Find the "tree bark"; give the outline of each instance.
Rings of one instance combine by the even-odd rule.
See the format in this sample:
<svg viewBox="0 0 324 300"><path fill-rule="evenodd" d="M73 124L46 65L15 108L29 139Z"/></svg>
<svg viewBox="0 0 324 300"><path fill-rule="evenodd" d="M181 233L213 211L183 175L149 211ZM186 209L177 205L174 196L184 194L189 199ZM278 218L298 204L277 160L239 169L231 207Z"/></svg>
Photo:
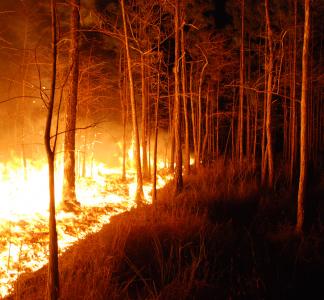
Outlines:
<svg viewBox="0 0 324 300"><path fill-rule="evenodd" d="M189 122L188 118L187 99L187 90L186 69L186 58L185 43L184 20L184 16L182 17L181 32L181 55L182 59L181 64L182 69L181 70L182 92L183 105L184 109L185 132L185 139L184 168L187 175L191 174L190 173L190 159L189 138ZM183 13L184 15L184 10Z"/></svg>
<svg viewBox="0 0 324 300"><path fill-rule="evenodd" d="M145 54L141 53L141 76L142 98L142 115L141 124L142 146L142 159L143 177L145 178L149 178L148 166L147 151L147 97L146 93L145 76L145 66L144 55Z"/></svg>
<svg viewBox="0 0 324 300"><path fill-rule="evenodd" d="M137 112L135 99L133 79L132 70L132 65L129 48L127 29L125 10L124 0L120 0L122 13L124 33L124 38L126 53L128 71L129 81L130 95L132 115L132 120L133 130L135 141L135 149L134 154L136 163L137 177L137 186L136 191L135 200L137 204L141 204L144 200L143 187L143 182L141 166L140 147L140 143L138 127L137 116Z"/></svg>
<svg viewBox="0 0 324 300"><path fill-rule="evenodd" d="M292 75L291 98L291 104L292 102L291 109L292 109L291 114L291 140L290 145L291 149L290 170L290 184L292 185L295 172L296 152L296 137L297 133L296 122L296 69L297 44L297 0L294 0L294 35L293 58L293 66Z"/></svg>
<svg viewBox="0 0 324 300"><path fill-rule="evenodd" d="M239 106L238 127L238 141L239 147L238 147L239 160L240 164L242 164L243 158L243 126L244 121L243 117L244 95L244 0L241 0L241 37L240 58L240 79L239 100Z"/></svg>
<svg viewBox="0 0 324 300"><path fill-rule="evenodd" d="M300 110L301 114L300 146L300 167L299 184L298 195L297 216L296 232L300 233L303 231L305 215L304 211L305 207L305 199L307 184L307 168L308 164L307 149L307 140L308 142L307 132L308 127L307 120L307 107L308 109L307 100L308 60L309 42L310 26L309 22L310 4L310 0L305 0L305 13L303 45L302 64L302 83L301 102L301 106Z"/></svg>
<svg viewBox="0 0 324 300"><path fill-rule="evenodd" d="M181 122L180 118L181 114L181 103L179 95L179 35L179 0L175 0L175 14L174 18L175 32L175 57L174 66L175 88L175 105L174 110L175 108L174 119L175 145L176 161L176 165L174 178L175 180L175 192L180 193L183 187L182 168L182 158L181 135Z"/></svg>
<svg viewBox="0 0 324 300"><path fill-rule="evenodd" d="M70 90L67 104L65 133L64 148L64 174L63 199L65 208L69 210L75 208L78 204L76 199L75 186L75 133L77 109L78 88L79 74L79 44L80 16L80 0L72 0L71 3L72 7L71 24L71 52L70 59L72 67L71 72Z"/></svg>
<svg viewBox="0 0 324 300"><path fill-rule="evenodd" d="M49 209L49 254L48 271L47 294L47 299L51 300L55 300L59 298L59 282L58 259L58 247L56 226L55 207L54 171L54 163L55 143L53 149L51 146L51 126L52 122L54 105L56 82L57 48L56 9L56 0L51 0L51 10L52 20L51 24L52 30L52 68L51 91L46 122L44 141L47 155L49 171L49 192L50 196Z"/></svg>
<svg viewBox="0 0 324 300"><path fill-rule="evenodd" d="M273 159L272 138L272 134L271 130L272 122L272 111L271 113L272 105L272 85L273 77L272 73L273 69L273 47L272 32L270 23L269 10L269 0L265 0L266 20L267 28L267 32L269 52L269 57L268 62L266 67L267 69L267 89L266 94L267 92L266 111L266 128L267 146L268 168L268 184L270 189L274 188L273 187L274 179L274 164Z"/></svg>

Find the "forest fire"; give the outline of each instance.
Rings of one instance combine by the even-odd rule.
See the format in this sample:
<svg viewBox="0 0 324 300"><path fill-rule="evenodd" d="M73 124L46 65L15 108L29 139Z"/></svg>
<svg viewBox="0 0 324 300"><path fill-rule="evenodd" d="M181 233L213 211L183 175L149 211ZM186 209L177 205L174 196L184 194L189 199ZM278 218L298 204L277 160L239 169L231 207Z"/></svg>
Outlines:
<svg viewBox="0 0 324 300"><path fill-rule="evenodd" d="M324 80L323 31L324 1L296 0L282 1L210 0L128 1L76 0L18 1L0 0L0 202L0 299L14 300L135 299L296 299L315 299L323 293L324 263Z"/></svg>
<svg viewBox="0 0 324 300"><path fill-rule="evenodd" d="M21 162L18 158L6 163L0 163L0 188L2 195L2 200L0 204L0 241L1 245L0 258L0 298L6 295L12 290L14 282L21 273L38 269L48 262L48 204L49 200L48 189L48 169L45 160L36 162L27 160L25 168L21 168ZM134 199L135 197L136 183L134 183L135 173L132 169L128 170L126 182L121 180L121 170L108 168L102 163L93 162L92 167L92 176L78 178L76 182L76 193L82 209L78 213L66 212L60 209L62 190L62 164L57 164L56 183L57 224L59 251L61 253L78 240L90 233L98 231L104 224L109 223L110 217L114 215L129 209L135 205ZM151 185L148 181L143 187L146 202L150 202L150 195ZM158 176L157 186L160 187L164 185L167 179Z"/></svg>

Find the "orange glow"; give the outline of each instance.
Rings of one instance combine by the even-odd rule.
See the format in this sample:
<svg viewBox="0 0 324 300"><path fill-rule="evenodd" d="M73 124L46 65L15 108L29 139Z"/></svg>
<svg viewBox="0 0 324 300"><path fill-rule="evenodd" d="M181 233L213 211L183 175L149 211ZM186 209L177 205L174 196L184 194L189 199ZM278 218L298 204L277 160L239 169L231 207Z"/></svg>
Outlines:
<svg viewBox="0 0 324 300"><path fill-rule="evenodd" d="M49 201L48 182L48 169L45 159L38 162L27 160L25 169L21 167L21 162L18 158L6 163L0 163L0 188L1 192L0 209L0 298L6 295L12 291L14 282L21 273L38 269L48 262L48 205ZM89 177L81 177L77 179L76 186L77 199L81 204L81 214L66 213L60 209L62 186L63 165L61 161L56 162L55 185L57 212L57 226L60 255L71 245L88 234L100 230L103 225L109 223L111 216L115 215L129 209L135 205L134 201L136 188L135 169L130 169L127 173L127 178L125 182L121 181L121 170L108 168L105 164L94 161L91 165L86 166L89 170L85 173L93 175ZM145 200L150 203L151 182L147 182L144 186ZM172 176L158 177L157 187L162 187Z"/></svg>

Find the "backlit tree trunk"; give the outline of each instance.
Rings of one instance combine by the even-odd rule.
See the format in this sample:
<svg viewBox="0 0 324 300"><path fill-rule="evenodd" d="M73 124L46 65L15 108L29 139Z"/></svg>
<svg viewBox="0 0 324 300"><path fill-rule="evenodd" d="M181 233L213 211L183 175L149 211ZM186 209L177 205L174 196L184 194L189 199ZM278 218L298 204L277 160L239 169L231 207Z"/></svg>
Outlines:
<svg viewBox="0 0 324 300"><path fill-rule="evenodd" d="M309 22L310 4L310 0L305 0L305 10L304 33L303 51L302 58L302 81L301 104L301 119L300 142L300 171L299 182L298 199L297 216L297 220L296 229L298 233L302 232L304 224L304 205L306 192L307 182L307 163L308 159L307 152L307 131L308 127L307 122L307 101L308 61L309 42L310 26Z"/></svg>
<svg viewBox="0 0 324 300"><path fill-rule="evenodd" d="M72 67L71 70L71 75L70 88L66 111L66 121L64 147L64 176L63 197L66 208L70 209L77 204L75 190L75 132L76 124L77 104L78 92L79 70L79 41L80 19L80 0L72 0L71 3L72 7L71 24L71 53L70 59Z"/></svg>
<svg viewBox="0 0 324 300"><path fill-rule="evenodd" d="M58 247L56 226L55 207L54 171L54 165L55 143L53 149L51 146L51 129L53 114L55 94L56 82L57 47L56 10L56 0L51 0L52 30L52 68L51 91L50 97L48 105L48 110L44 137L44 141L47 155L49 171L49 191L50 195L49 212L49 254L48 271L47 294L47 299L51 300L55 300L59 298L59 283L58 260Z"/></svg>
<svg viewBox="0 0 324 300"><path fill-rule="evenodd" d="M140 147L140 143L138 127L137 119L136 104L135 99L133 79L132 70L132 65L129 48L127 29L124 0L120 0L121 5L122 15L123 20L124 36L126 55L128 72L129 82L130 96L132 115L132 120L133 130L135 141L135 147L134 156L136 164L137 176L137 186L135 199L137 204L141 204L144 199L143 188L143 182L141 166Z"/></svg>

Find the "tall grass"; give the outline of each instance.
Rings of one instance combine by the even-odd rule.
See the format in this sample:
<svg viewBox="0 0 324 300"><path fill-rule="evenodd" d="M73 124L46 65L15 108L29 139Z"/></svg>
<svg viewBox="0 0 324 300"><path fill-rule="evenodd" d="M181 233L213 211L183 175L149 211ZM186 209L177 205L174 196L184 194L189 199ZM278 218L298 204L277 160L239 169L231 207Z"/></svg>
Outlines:
<svg viewBox="0 0 324 300"><path fill-rule="evenodd" d="M61 299L71 300L76 299L243 299L287 299L303 295L310 295L323 289L320 280L324 274L324 248L323 225L302 238L294 234L294 205L288 192L283 189L279 192L270 194L259 188L257 176L248 162L240 166L232 162L222 160L206 168L195 170L186 178L183 192L174 197L172 182L158 192L158 200L156 206L141 207L114 217L101 231L85 238L60 257L60 271ZM16 291L12 298L21 299L44 299L46 282L46 267L37 272L21 276L18 282Z"/></svg>

